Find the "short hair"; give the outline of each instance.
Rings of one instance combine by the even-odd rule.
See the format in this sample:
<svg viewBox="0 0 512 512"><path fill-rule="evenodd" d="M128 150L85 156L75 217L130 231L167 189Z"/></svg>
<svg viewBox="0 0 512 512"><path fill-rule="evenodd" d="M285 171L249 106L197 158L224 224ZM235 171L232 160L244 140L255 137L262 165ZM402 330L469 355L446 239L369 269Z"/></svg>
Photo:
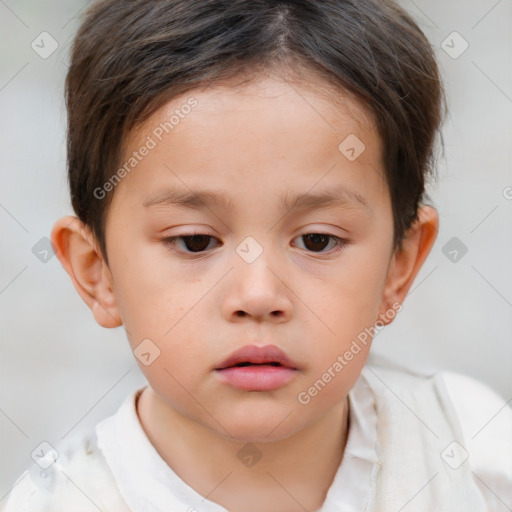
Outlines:
<svg viewBox="0 0 512 512"><path fill-rule="evenodd" d="M68 115L67 156L68 176L72 206L78 218L90 227L108 264L105 236L106 216L114 191L113 187L102 200L94 192L111 178L119 167L124 138L170 100L197 87L225 83L239 77L244 84L265 70L285 70L306 86L307 77L353 95L372 113L383 144L383 160L392 203L394 232L393 247L400 250L406 231L418 217L418 209L424 197L427 177L435 175L435 144L445 112L445 96L434 52L424 34L409 14L391 0L99 0L86 10L74 40L65 85L66 106Z"/></svg>

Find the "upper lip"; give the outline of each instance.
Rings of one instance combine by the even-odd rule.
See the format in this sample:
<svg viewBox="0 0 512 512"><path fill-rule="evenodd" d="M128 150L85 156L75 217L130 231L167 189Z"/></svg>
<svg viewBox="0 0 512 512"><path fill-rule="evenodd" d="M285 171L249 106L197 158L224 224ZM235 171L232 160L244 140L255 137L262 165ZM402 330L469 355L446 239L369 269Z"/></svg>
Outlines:
<svg viewBox="0 0 512 512"><path fill-rule="evenodd" d="M273 363L277 363L284 367L296 369L296 364L280 349L273 345L260 346L252 345L247 345L235 351L226 359L219 364L215 369L218 370L229 368L241 363L253 363L258 364Z"/></svg>

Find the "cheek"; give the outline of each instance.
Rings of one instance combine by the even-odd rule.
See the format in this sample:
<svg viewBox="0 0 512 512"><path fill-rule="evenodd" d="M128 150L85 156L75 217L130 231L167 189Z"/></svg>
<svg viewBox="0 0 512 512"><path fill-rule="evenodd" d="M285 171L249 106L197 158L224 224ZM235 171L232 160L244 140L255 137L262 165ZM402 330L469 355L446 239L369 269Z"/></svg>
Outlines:
<svg viewBox="0 0 512 512"><path fill-rule="evenodd" d="M369 258L369 254L357 254L352 263L345 266L327 283L321 284L322 294L318 293L318 282L304 297L311 297L308 301L308 305L319 317L311 325L317 351L310 353L314 361L314 378L329 382L327 387L330 391L322 392L323 400L331 400L331 393L344 392L347 381L353 384L366 360L372 341L372 328L378 316L382 285L385 280L386 261ZM336 359L347 354L341 363ZM330 369L331 374L322 377Z"/></svg>
<svg viewBox="0 0 512 512"><path fill-rule="evenodd" d="M112 267L116 270L113 274L116 292L116 299L124 321L133 321L140 326L143 320L148 322L148 328L160 319L165 319L168 324L172 326L171 321L180 316L193 304L193 300L198 291L196 275L191 272L184 272L183 267L177 264L173 264L172 258L167 254L166 249L156 242L149 243L141 237L139 239L127 236L118 238L112 252Z"/></svg>
<svg viewBox="0 0 512 512"><path fill-rule="evenodd" d="M344 360L342 355L339 357L333 357L329 364L322 367L315 378L302 387L296 395L296 407L311 418L316 418L331 408L342 400L349 392L360 375L367 358L369 350L369 345L362 348L357 354L353 354L353 358L349 361Z"/></svg>
<svg viewBox="0 0 512 512"><path fill-rule="evenodd" d="M363 329L373 324L377 316L380 303L382 286L385 281L385 262L381 262L374 259L366 261L362 258L358 260L355 254L353 265L348 262L340 267L339 271L329 277L328 281L309 283L310 291L304 296L309 298L307 302L326 325L325 332L335 336L347 337L356 334L353 330L359 328Z"/></svg>

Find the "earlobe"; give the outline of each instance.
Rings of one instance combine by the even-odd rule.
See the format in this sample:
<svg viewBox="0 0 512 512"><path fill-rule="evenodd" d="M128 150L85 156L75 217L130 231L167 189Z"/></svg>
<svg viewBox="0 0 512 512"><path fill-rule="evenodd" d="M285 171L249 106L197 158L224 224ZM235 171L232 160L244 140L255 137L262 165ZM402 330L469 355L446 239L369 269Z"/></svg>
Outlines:
<svg viewBox="0 0 512 512"><path fill-rule="evenodd" d="M108 328L122 325L122 321L117 307L111 274L101 255L100 251L90 229L76 217L67 216L58 220L53 227L51 235L51 240L58 258L70 277L76 290L92 311L95 319L101 325Z"/></svg>
<svg viewBox="0 0 512 512"><path fill-rule="evenodd" d="M393 308L393 304L398 303L402 304L407 294L436 240L439 227L439 217L436 209L430 206L424 206L419 209L418 218L407 232L403 243L402 250L393 254L390 264L379 310L379 316L385 325L393 320L386 321L386 312Z"/></svg>

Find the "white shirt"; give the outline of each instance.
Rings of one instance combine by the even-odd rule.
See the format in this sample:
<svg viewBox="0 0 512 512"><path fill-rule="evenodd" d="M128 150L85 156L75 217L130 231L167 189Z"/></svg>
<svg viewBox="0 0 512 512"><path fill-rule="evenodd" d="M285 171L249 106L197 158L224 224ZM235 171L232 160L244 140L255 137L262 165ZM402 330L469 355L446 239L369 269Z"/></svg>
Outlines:
<svg viewBox="0 0 512 512"><path fill-rule="evenodd" d="M102 477L104 497L85 500L82 495L87 495L86 481L91 483L99 472L100 465L86 467L82 461L77 471L67 471L67 482L72 475L73 482L66 499L75 506L74 499L83 501L84 505L74 507L73 511L100 510L104 512L119 512L114 508L109 508L108 503L115 503L114 493L134 512L226 512L225 508L203 497L179 477L160 456L145 434L136 412L136 400L144 388L138 388L128 396L115 414L96 425L97 445L102 454L101 459L112 475L112 479ZM470 464L473 477L488 510L494 512L512 511L512 410L505 401L486 386L472 378L449 372L441 372L442 378L455 409L464 437L463 450L467 450L467 456L450 446L438 457L444 457L447 464ZM362 512L366 510L371 497L375 498L376 483L379 475L380 464L377 447L377 435L379 416L376 411L374 394L368 382L370 368L367 364L349 394L350 420L348 437L344 455L325 500L319 512ZM26 471L16 482L7 503L0 502L0 510L7 512L57 512L69 512L69 508L59 508L58 486L41 490L41 482L30 478ZM41 494L51 506L41 505L38 500ZM400 398L400 389L389 391ZM403 511L415 509L413 500L410 507ZM435 512L445 511L441 505ZM63 467L56 462L53 466Z"/></svg>
<svg viewBox="0 0 512 512"><path fill-rule="evenodd" d="M224 507L204 498L177 476L160 456L145 434L136 413L136 400L143 387L128 397L116 414L97 425L98 445L102 450L118 484L120 491L129 507L134 511L155 512L182 511L197 512L227 512ZM343 512L362 512L365 508L371 483L370 477L378 460L375 450L376 434L376 417L371 394L364 379L360 379L349 394L350 420L349 433L342 463L337 472L323 508L329 503L338 505L343 503ZM239 462L234 458L234 465Z"/></svg>
<svg viewBox="0 0 512 512"><path fill-rule="evenodd" d="M97 426L98 442L115 477L120 490L128 505L135 511L160 512L179 510L194 512L226 512L225 508L204 498L177 476L175 472L165 463L147 437L137 417L135 402L142 388L128 397L115 416L105 420ZM474 379L455 373L443 372L444 379L457 410L466 440L466 448L469 452L476 481L491 511L512 510L512 412L510 408L503 409L504 402L489 389ZM375 482L373 477L378 470L379 461L376 450L377 424L378 419L374 405L374 398L363 372L349 393L350 421L349 433L343 459L320 511L331 509L346 512L360 512L365 510ZM493 421L495 426L482 431L472 442L471 439L486 418L490 419L497 413ZM461 398L470 395L470 402ZM501 491L501 496L494 493L494 489ZM499 500L504 500L509 508Z"/></svg>

